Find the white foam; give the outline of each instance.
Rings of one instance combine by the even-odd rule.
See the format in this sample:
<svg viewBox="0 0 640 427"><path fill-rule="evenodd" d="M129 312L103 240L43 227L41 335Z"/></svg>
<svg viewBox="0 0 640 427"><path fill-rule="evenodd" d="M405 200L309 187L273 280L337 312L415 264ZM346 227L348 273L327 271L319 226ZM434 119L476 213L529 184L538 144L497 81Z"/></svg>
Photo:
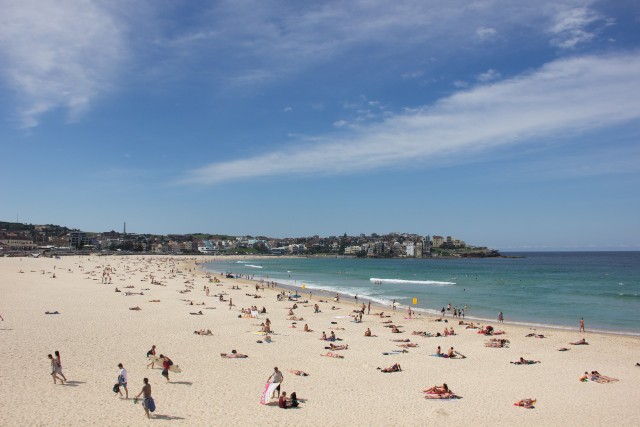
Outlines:
<svg viewBox="0 0 640 427"><path fill-rule="evenodd" d="M262 269L263 267L261 266L249 264L246 264L246 267L255 268Z"/></svg>
<svg viewBox="0 0 640 427"><path fill-rule="evenodd" d="M407 284L420 284L440 286L448 286L455 285L455 282L435 281L429 280L425 281L415 280L389 279L375 278L370 278L370 281L374 283L384 283Z"/></svg>

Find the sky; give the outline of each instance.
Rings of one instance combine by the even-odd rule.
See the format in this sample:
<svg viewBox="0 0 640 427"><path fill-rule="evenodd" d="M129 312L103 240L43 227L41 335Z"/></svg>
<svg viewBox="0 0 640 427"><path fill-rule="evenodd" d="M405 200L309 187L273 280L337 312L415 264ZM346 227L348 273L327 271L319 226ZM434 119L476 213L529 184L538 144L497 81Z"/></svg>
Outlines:
<svg viewBox="0 0 640 427"><path fill-rule="evenodd" d="M640 3L633 0L597 1L582 0L378 1L242 1L0 0L0 220L62 225L87 231L121 231L125 221L129 233L202 233L280 237L350 235L397 232L451 236L473 244L507 250L640 250Z"/></svg>

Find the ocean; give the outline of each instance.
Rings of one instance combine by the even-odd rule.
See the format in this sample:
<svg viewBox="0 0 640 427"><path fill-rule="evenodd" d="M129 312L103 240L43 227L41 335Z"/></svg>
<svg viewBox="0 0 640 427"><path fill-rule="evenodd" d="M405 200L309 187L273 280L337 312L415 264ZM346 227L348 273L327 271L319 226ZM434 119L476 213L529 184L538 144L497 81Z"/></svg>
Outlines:
<svg viewBox="0 0 640 427"><path fill-rule="evenodd" d="M465 319L495 320L499 312L504 312L505 322L541 327L577 329L580 318L584 317L587 330L635 335L640 335L640 252L534 252L530 253L503 253L514 258L456 259L383 259L266 257L249 260L226 260L222 258L205 266L209 271L248 275L300 289L300 293L325 293L332 296L336 293L353 300L357 294L359 303L371 301L379 305L390 307L394 298L400 305L400 310L410 306L415 310L435 314L448 305L465 309Z"/></svg>

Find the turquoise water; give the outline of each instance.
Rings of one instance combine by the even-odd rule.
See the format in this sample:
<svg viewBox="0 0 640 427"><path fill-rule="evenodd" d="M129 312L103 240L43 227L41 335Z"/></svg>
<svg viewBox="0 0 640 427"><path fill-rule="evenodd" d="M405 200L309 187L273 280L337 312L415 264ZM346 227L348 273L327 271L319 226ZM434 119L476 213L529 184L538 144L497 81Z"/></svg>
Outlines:
<svg viewBox="0 0 640 427"><path fill-rule="evenodd" d="M580 317L584 317L587 329L640 335L640 252L546 252L512 254L523 258L462 259L363 259L341 258L288 258L268 257L247 261L222 261L208 264L208 269L218 272L223 271L269 279L285 285L299 287L305 284L305 292L327 291L353 297L357 294L360 301L370 301L389 306L394 299L403 306L411 305L416 310L437 313L449 303L460 308L466 306L466 318L495 319L500 311L504 312L505 321L536 326L546 325L563 328L577 328ZM413 298L417 298L417 304L412 304Z"/></svg>

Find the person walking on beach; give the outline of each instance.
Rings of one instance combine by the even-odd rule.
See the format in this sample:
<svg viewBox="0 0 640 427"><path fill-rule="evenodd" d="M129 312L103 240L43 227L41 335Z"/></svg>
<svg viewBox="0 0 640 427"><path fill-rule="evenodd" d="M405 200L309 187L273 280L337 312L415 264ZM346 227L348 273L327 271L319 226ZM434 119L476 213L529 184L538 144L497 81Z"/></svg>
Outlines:
<svg viewBox="0 0 640 427"><path fill-rule="evenodd" d="M274 390L274 394L277 390L278 394L278 397L280 397L281 383L282 385L283 379L283 375L281 371L279 371L278 367L274 367L274 371L270 376L267 381L269 383L277 383L278 387Z"/></svg>
<svg viewBox="0 0 640 427"><path fill-rule="evenodd" d="M392 311L396 311L396 300L394 299L392 303Z"/></svg>
<svg viewBox="0 0 640 427"><path fill-rule="evenodd" d="M140 393L135 397L136 401L142 395L143 397L142 406L145 411L147 418L150 418L150 411L155 411L155 404L151 395L151 387L148 381L148 378L144 378L143 381L144 385Z"/></svg>
<svg viewBox="0 0 640 427"><path fill-rule="evenodd" d="M371 302L369 302L367 308L367 313L369 316L371 307Z"/></svg>
<svg viewBox="0 0 640 427"><path fill-rule="evenodd" d="M48 354L48 358L50 359L51 365L51 375L53 378L54 384L57 384L57 380L60 380L61 384L65 385L64 384L64 380L60 377L59 377L57 373L58 369L57 368L57 364L55 360L51 354Z"/></svg>
<svg viewBox="0 0 640 427"><path fill-rule="evenodd" d="M57 374L61 376L65 382L67 381L66 376L63 374L62 369L61 360L59 351L56 350L54 353L55 357L54 360L56 364Z"/></svg>
<svg viewBox="0 0 640 427"><path fill-rule="evenodd" d="M582 319L581 317L580 323L580 327L579 332L585 332L584 321L583 317Z"/></svg>
<svg viewBox="0 0 640 427"><path fill-rule="evenodd" d="M128 399L128 395L127 380L128 382L127 370L124 368L122 363L119 363L118 366L120 369L118 377L118 383L120 387L125 389L125 399ZM118 388L118 392L122 398L122 392Z"/></svg>
<svg viewBox="0 0 640 427"><path fill-rule="evenodd" d="M152 344L152 348L147 352L147 358L151 360L151 361L147 366L147 368L151 367L152 370L154 367L156 351L156 346Z"/></svg>
<svg viewBox="0 0 640 427"><path fill-rule="evenodd" d="M503 323L504 318L503 316L503 312L500 312L498 316L498 321L501 323Z"/></svg>

